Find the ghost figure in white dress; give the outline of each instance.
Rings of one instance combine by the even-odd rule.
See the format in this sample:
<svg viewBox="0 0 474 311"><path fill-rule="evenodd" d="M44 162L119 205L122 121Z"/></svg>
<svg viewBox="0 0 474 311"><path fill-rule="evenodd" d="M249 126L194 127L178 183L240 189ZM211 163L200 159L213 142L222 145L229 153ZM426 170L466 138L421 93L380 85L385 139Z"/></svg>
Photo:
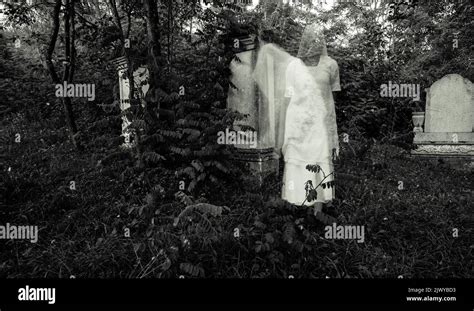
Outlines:
<svg viewBox="0 0 474 311"><path fill-rule="evenodd" d="M271 109L261 108L270 111L275 111L275 128L274 132L277 149L281 149L285 164L283 180L282 198L293 204L311 206L319 203L326 203L334 199L334 187L317 186L334 180L332 159L334 154L338 154L339 149L335 109L332 91L340 91L338 64L327 55L326 44L322 30L318 25L314 24L307 27L304 31L297 58L292 56L273 44L263 45L259 52L254 74L254 78L258 85L261 92L266 99L262 101L262 105L272 106ZM317 195L316 199L308 199L309 190L308 181L316 189ZM314 172L306 169L306 165L318 165L322 171ZM311 64L312 59L320 60L316 65Z"/></svg>

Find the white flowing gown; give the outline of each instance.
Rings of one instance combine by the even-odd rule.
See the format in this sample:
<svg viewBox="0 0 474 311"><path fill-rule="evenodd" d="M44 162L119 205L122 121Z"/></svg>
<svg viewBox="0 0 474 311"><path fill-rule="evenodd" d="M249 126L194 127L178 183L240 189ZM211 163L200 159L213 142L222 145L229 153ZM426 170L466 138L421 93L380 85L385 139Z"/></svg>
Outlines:
<svg viewBox="0 0 474 311"><path fill-rule="evenodd" d="M332 91L340 91L338 64L333 59L326 55L322 55L318 65L313 67L308 67L298 58L289 63L286 72L286 85L285 96L291 98L286 112L284 140L282 151L285 163L283 181L282 198L293 204L310 206L318 202L325 203L334 199L334 188L317 188L317 200L308 202L306 198L305 184L310 180L315 188L324 178L323 173L328 176L323 183L334 180L333 174L332 150L336 149L338 154L339 147L336 120L335 108ZM310 172L305 168L309 164L318 164L324 172L319 173Z"/></svg>

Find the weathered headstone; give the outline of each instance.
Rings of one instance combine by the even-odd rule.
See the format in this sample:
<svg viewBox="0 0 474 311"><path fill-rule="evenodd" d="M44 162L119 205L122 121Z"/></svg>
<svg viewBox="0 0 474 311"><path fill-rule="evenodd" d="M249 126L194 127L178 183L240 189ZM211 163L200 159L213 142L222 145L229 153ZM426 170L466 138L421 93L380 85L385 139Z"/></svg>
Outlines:
<svg viewBox="0 0 474 311"><path fill-rule="evenodd" d="M424 131L415 133L414 143L417 147L412 154L433 157L443 157L466 158L472 162L474 159L474 111L473 84L468 80L457 74L449 74L444 77L433 84L427 92L427 98L425 116Z"/></svg>
<svg viewBox="0 0 474 311"><path fill-rule="evenodd" d="M446 133L453 132L470 133L473 131L474 117L472 91L472 83L468 80L456 74L451 74L444 77L433 84L429 90L426 108L425 121L425 132L430 133Z"/></svg>

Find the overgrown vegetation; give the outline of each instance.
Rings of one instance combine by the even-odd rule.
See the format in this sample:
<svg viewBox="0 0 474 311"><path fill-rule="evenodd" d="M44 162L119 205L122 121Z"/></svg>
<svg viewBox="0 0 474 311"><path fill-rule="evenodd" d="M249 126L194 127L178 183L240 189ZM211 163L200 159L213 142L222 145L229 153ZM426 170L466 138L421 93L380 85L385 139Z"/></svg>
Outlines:
<svg viewBox="0 0 474 311"><path fill-rule="evenodd" d="M330 11L316 15L288 7L276 8L270 1L253 12L235 15L228 8L216 13L203 9L194 2L162 2L158 10L159 50L149 51L146 47L150 41L149 10L134 1L122 1L130 17L131 49L126 53L132 69L147 63L151 69L151 96L143 98L136 92L130 109L123 114L114 102L117 98L116 73L109 60L125 53L121 31L107 7L112 1L98 1L98 7L77 1L76 41L77 59L75 81L97 84L96 102L74 100L72 107L78 130L74 137L80 148L71 139L61 103L55 96L47 68L42 65L42 45L49 43L50 21L25 10L16 10L15 22L33 23L0 33L0 86L4 100L1 107L1 168L5 177L0 183L3 205L0 209L0 223L39 225L39 243L13 240L1 241L0 277L90 277L149 278L191 277L242 278L284 277L306 278L441 277L472 277L472 199L473 179L471 173L410 158L411 108L408 102L379 98L380 81L421 82L426 87L446 73L457 72L472 80L472 70L464 65L472 39L466 18L468 7L466 2L450 6L420 4L411 16L383 25L376 21L383 13L345 4ZM337 103L339 133L349 133L349 140L341 143L341 156L336 165L336 199L332 207L324 210L340 224L365 225L366 242L324 239L324 223L305 208L288 204L280 200L281 176L269 176L262 187L248 182L246 169L228 159L231 151L216 143L217 132L231 126L234 120L245 116L226 109L226 96L230 85L228 65L235 57L230 44L235 37L257 32L268 41L277 42L292 52L298 45L303 26L316 19L333 22L328 31L330 54L339 62L343 91ZM122 149L121 122L123 115L128 116L137 145L132 150ZM451 51L450 29L460 31L460 50ZM174 111L174 120L157 115L158 109ZM64 38L60 30L55 56L62 53ZM391 50L386 37L388 33L397 42ZM11 45L18 35L22 38L20 49ZM54 57L53 62L63 71L61 56ZM52 7L39 6L45 15L52 13ZM354 35L349 30L358 25L363 31ZM403 32L409 23L414 34ZM459 237L453 237L453 229L459 229ZM75 181L76 189L70 190L70 181ZM345 47L341 38L351 38ZM157 58L157 67L149 64Z"/></svg>

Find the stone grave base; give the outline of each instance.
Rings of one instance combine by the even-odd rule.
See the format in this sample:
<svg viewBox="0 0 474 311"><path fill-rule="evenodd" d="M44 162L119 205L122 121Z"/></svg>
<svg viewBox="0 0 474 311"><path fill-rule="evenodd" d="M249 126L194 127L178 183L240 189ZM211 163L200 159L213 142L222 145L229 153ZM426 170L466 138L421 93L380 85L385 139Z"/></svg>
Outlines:
<svg viewBox="0 0 474 311"><path fill-rule="evenodd" d="M252 181L256 181L260 186L263 184L263 180L268 176L272 174L279 175L279 157L273 148L265 149L237 149L237 148L232 151L232 155L231 159L240 162L244 162L251 172L250 176L243 178Z"/></svg>
<svg viewBox="0 0 474 311"><path fill-rule="evenodd" d="M418 144L416 149L412 150L411 154L419 158L438 163L442 162L447 164L454 169L469 170L474 170L474 144Z"/></svg>
<svg viewBox="0 0 474 311"><path fill-rule="evenodd" d="M429 156L457 157L462 158L468 160L474 160L474 144L420 144L412 151L412 155Z"/></svg>
<svg viewBox="0 0 474 311"><path fill-rule="evenodd" d="M471 169L474 165L474 133L462 132L416 132L414 139L414 143L417 147L412 151L412 155L432 161L447 163L452 167L458 169ZM456 142L452 141L457 138Z"/></svg>

